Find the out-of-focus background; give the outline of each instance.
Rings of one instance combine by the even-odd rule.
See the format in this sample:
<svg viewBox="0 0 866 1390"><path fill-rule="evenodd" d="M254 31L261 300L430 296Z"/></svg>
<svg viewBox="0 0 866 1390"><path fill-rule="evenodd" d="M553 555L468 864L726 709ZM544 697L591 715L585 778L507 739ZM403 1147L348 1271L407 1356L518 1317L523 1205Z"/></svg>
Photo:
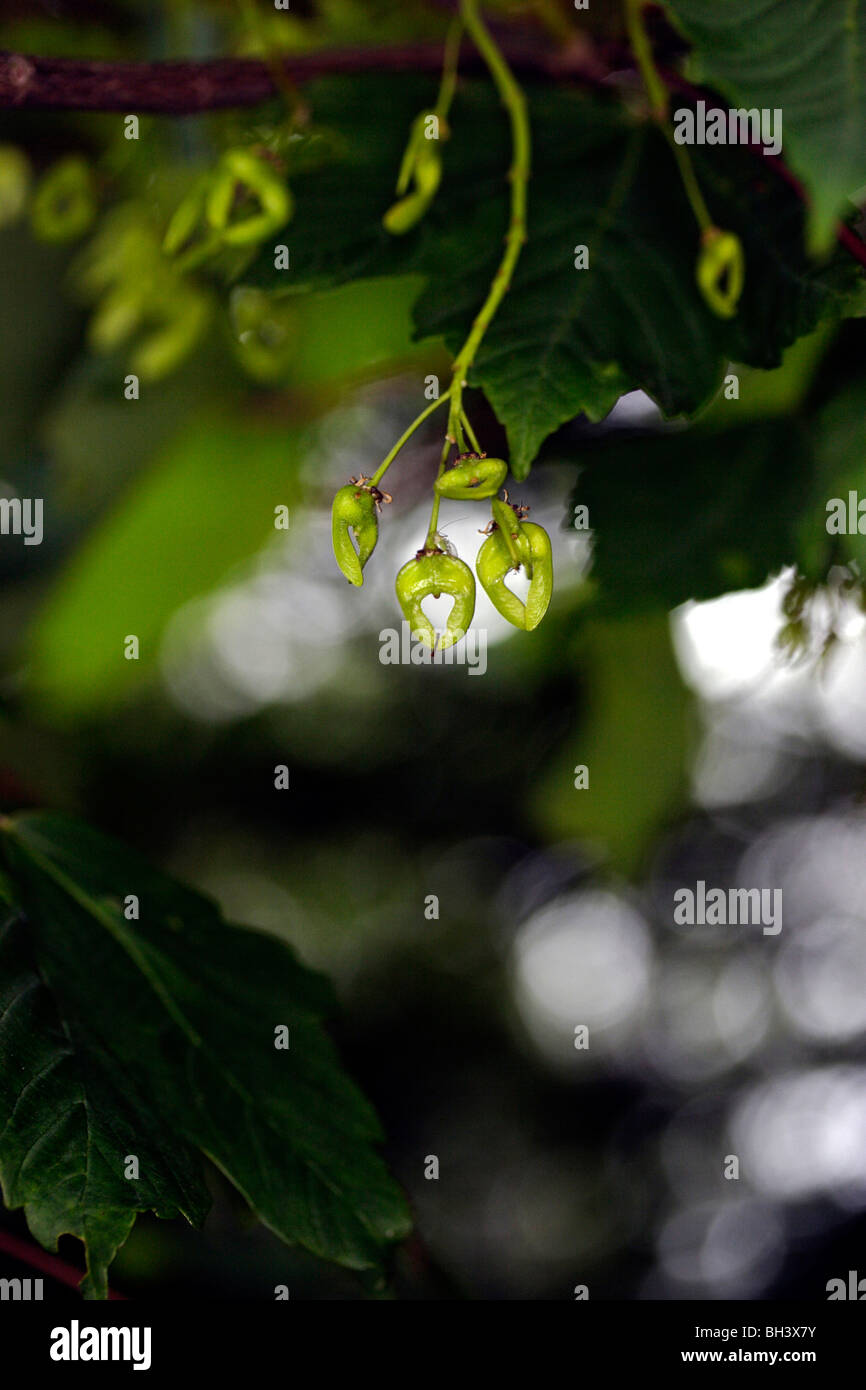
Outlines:
<svg viewBox="0 0 866 1390"><path fill-rule="evenodd" d="M836 645L824 662L786 660L777 645L789 572L712 600L611 618L594 605L592 537L570 526L577 473L591 454L666 431L648 397L628 394L601 427L577 421L560 433L516 494L554 537L556 589L550 615L532 636L512 631L480 594L475 626L487 636L486 671L383 664L381 632L399 625L392 576L421 541L440 437L434 421L419 432L392 473L394 498L362 591L348 588L330 554L330 497L351 473L370 472L421 405L424 377L449 373L442 346L410 344L411 280L371 280L294 301L283 332L289 345L277 380L258 380L235 322L221 308L197 351L133 402L123 399L124 351L95 352L79 292L81 247L40 243L20 220L0 233L0 495L45 498L45 540L37 547L0 537L0 788L6 806L42 804L73 810L218 899L229 919L277 932L335 981L343 1009L335 1029L345 1063L381 1112L389 1161L414 1203L418 1234L396 1257L400 1298L561 1299L585 1283L593 1299L815 1298L862 1259L866 1189L866 663L861 612L840 599ZM295 1298L356 1298L359 1281L274 1240L214 1173L214 1208L203 1234L142 1218L113 1268L113 1282L130 1296L268 1299L282 1282ZM0 47L59 53L126 54L146 32L151 57L207 49L219 6L170 5L164 32L146 28L143 5L12 6L0 29ZM672 894L701 878L709 885L782 888L785 926L777 937L751 927L676 927ZM1 115L0 140L23 145L37 165L74 143L110 149L109 117ZM857 324L820 343L812 382L820 395L862 377L866 340ZM470 504L447 503L441 521L461 555L473 554L480 524ZM188 119L157 136L178 162L208 138L205 121ZM492 454L505 440L483 399L469 395L470 412ZM671 546L691 525L687 514L671 517ZM125 635L139 636L140 660L123 660ZM275 765L290 768L290 791L274 790ZM725 1180L726 1155L739 1156L740 1179ZM276 505L288 507L289 530L274 530ZM6 1229L24 1233L20 1215L1 1214Z"/></svg>

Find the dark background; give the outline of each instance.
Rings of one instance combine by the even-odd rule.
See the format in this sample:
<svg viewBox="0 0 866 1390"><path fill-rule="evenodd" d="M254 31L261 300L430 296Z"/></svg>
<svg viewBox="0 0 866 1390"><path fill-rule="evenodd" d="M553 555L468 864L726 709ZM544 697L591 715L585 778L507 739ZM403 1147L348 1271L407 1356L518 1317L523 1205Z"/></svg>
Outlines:
<svg viewBox="0 0 866 1390"><path fill-rule="evenodd" d="M480 604L477 622L489 635L487 673L381 665L379 630L397 624L392 571L414 545L436 459L436 431L422 432L391 475L405 479L364 590L349 592L330 556L329 498L352 471L371 470L418 409L423 376L448 371L441 346L409 347L405 308L386 286L361 303L311 302L301 331L323 320L325 338L273 384L244 376L225 317L191 358L134 404L118 396L124 356L98 356L87 341L88 310L75 292L75 248L45 246L21 222L0 231L0 480L9 492L45 496L47 534L40 548L0 539L0 788L5 806L58 805L127 840L171 872L216 896L231 919L279 932L335 980L343 1009L334 1029L346 1064L381 1112L390 1162L414 1204L418 1233L394 1258L398 1298L567 1299L584 1283L593 1299L823 1298L826 1281L861 1265L866 1181L866 949L863 784L866 712L857 614L830 669L786 665L776 649L780 588L615 622L596 615L588 601L589 542L565 529L583 451L657 426L651 402L630 396L601 429L576 422L552 443L521 493L556 539L557 593L548 619L534 635L511 634ZM129 1296L270 1299L280 1283L296 1298L358 1298L364 1282L275 1241L213 1174L214 1207L203 1234L143 1217L114 1265L113 1284ZM175 4L156 22L145 5L5 6L0 47L59 54L160 57L256 48L230 7ZM785 930L674 928L673 891L698 880L783 887ZM110 149L117 118L2 115L0 140L26 147L37 170L66 148ZM411 22L395 6L346 5L345 36L399 34ZM827 352L819 391L862 373L862 335L855 325ZM116 637L125 612L142 639L142 661L124 664ZM478 527L455 503L448 524L463 553ZM504 442L483 402L469 401L490 452ZM291 505L291 532L269 535L268 512L279 501ZM334 358L328 336L362 344L348 365ZM143 159L175 141L155 121ZM210 125L186 121L183 142L208 141ZM273 790L273 767L290 767L290 791ZM590 1050L574 1050L574 1026L590 1025ZM575 765L590 766L590 791L574 790ZM25 1236L21 1214L2 1213L4 1229ZM739 1181L722 1176L730 1153L740 1156ZM0 1277L31 1272L0 1255ZM260 483L255 513L244 483L255 471ZM439 1157L439 1181L424 1179L426 1156ZM438 895L439 919L424 917L426 895ZM75 1297L49 1281L50 1297Z"/></svg>

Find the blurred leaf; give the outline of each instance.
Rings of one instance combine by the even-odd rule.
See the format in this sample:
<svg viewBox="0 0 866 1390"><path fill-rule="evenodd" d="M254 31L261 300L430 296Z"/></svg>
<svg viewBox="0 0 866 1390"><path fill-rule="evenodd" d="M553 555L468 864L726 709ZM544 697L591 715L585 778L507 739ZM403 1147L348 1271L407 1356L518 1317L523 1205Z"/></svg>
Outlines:
<svg viewBox="0 0 866 1390"><path fill-rule="evenodd" d="M594 544L592 577L598 586L599 611L621 614L675 606L689 599L709 599L729 590L762 586L768 575L797 559L799 521L811 475L811 451L807 433L797 419L781 419L711 434L686 429L644 438L616 439L597 450L588 450L571 505L587 505Z"/></svg>
<svg viewBox="0 0 866 1390"><path fill-rule="evenodd" d="M795 341L786 351L781 366L771 370L764 370L739 363L730 364L730 372L737 376L739 394L733 399L721 391L695 421L696 430L724 430L756 420L766 419L794 412L805 398L835 334L835 325L827 320L814 332Z"/></svg>
<svg viewBox="0 0 866 1390"><path fill-rule="evenodd" d="M16 462L27 435L54 385L56 377L63 372L78 331L79 315L71 306L59 301L55 293L46 293L46 286L53 286L64 273L69 254L68 249L36 244L24 228L17 226L0 231L0 345L0 468L6 469Z"/></svg>
<svg viewBox="0 0 866 1390"><path fill-rule="evenodd" d="M356 281L339 288L304 298L299 305L298 348L292 379L299 384L318 383L346 377L419 354L419 349L412 341L412 307L422 283L419 275Z"/></svg>
<svg viewBox="0 0 866 1390"><path fill-rule="evenodd" d="M799 544L796 553L802 568L811 578L824 578L830 560L838 564L855 562L862 576L866 574L866 537L856 528L853 534L831 535L827 533L828 505L832 498L844 501L847 521L849 493L853 491L857 500L866 498L864 479L864 459L866 455L866 384L861 380L849 384L825 405L811 423L812 444L814 461L810 486L802 501L799 526ZM856 514L855 526L866 521Z"/></svg>
<svg viewBox="0 0 866 1390"><path fill-rule="evenodd" d="M716 322L724 352L732 360L768 370L780 366L785 349L825 321L862 312L864 280L862 269L848 252L836 244L828 254L816 259L808 251L805 238L808 211L802 200L778 174L750 150L741 146L705 146L690 150L711 213L720 225L738 234L746 255L746 285L734 318Z"/></svg>
<svg viewBox="0 0 866 1390"><path fill-rule="evenodd" d="M667 8L695 46L690 66L694 79L717 88L738 107L781 110L783 119L783 156L803 180L812 196L812 234L816 246L829 247L835 219L842 213L846 197L866 181L866 16L861 5L829 0L724 0L666 0Z"/></svg>
<svg viewBox="0 0 866 1390"><path fill-rule="evenodd" d="M273 246L267 246L242 278L244 283L294 294L303 289L324 288L352 280L417 269L429 227L410 239L392 237L382 226L381 217L393 199L395 181L412 119L435 98L435 81L394 74L386 78L321 79L304 89L316 123L307 158L319 153L319 167L290 174L296 214L282 239L290 248L290 269L276 270Z"/></svg>
<svg viewBox="0 0 866 1390"><path fill-rule="evenodd" d="M374 1113L343 1071L320 1021L334 1005L326 980L303 967L277 938L226 925L212 903L160 874L123 846L67 817L40 813L17 816L2 825L13 903L0 942L0 1169L7 1203L25 1206L33 1235L50 1246L66 1231L84 1240L88 1259L87 1294L105 1296L107 1266L140 1210L201 1221L208 1203L192 1152L199 1148L225 1172L264 1222L282 1239L354 1269L376 1268L385 1244L408 1233L406 1202L371 1146L382 1137ZM140 901L141 921L126 920L123 902L133 892ZM139 1158L140 1179L124 1178L128 1154ZM289 1027L289 1048L275 1048L275 1027Z"/></svg>
<svg viewBox="0 0 866 1390"><path fill-rule="evenodd" d="M668 415L695 412L714 395L729 357L766 368L779 364L784 348L827 316L843 313L858 280L851 258L837 251L825 265L810 263L803 245L803 208L795 193L742 148L701 149L696 163L715 217L743 240L747 261L746 286L736 318L723 324L709 312L695 285L698 233L672 156L662 136L646 124L637 125L606 99L529 87L533 140L528 236L510 292L496 314L469 379L484 391L508 431L514 474L524 478L546 435L581 412L600 420L625 390L642 386ZM451 139L443 143L444 184L417 230L393 240L381 228L381 214L391 202L400 153L394 130L419 109L419 95L398 84L384 99L378 78L314 85L310 94L316 118L329 126L343 157L293 180L299 206L291 234L292 270L275 272L270 250L244 278L289 292L358 276L418 271L428 280L415 310L421 336L442 336L456 353L484 300L499 261L507 220L507 133L500 106L487 84L464 83L454 106ZM589 269L575 269L575 247L588 247Z"/></svg>
<svg viewBox="0 0 866 1390"><path fill-rule="evenodd" d="M295 501L294 473L306 436L298 428L248 426L234 419L219 420L210 415L184 430L147 474L136 479L109 515L96 526L61 576L28 640L29 686L35 698L67 716L107 707L135 687L156 657L160 635L168 618L184 602L211 589L236 564L252 555L274 532L274 507ZM124 659L124 637L135 634L139 639L140 661Z"/></svg>
<svg viewBox="0 0 866 1390"><path fill-rule="evenodd" d="M160 1118L96 1039L86 1039L77 1020L56 1000L45 973L34 964L27 922L18 909L9 906L0 925L0 1173L7 1206L24 1206L32 1233L48 1248L55 1248L60 1234L72 1233L86 1245L88 1274L83 1291L98 1298L106 1295L106 1271L140 1211L153 1210L166 1219L182 1215L200 1225L210 1202L194 1152ZM125 1160L132 1153L139 1159L141 1176L135 1183L124 1179Z"/></svg>
<svg viewBox="0 0 866 1390"><path fill-rule="evenodd" d="M72 361L61 385L39 421L39 439L49 455L57 488L56 510L79 519L100 508L150 462L157 450L168 446L190 415L200 413L206 403L215 410L225 403L224 365L217 353L207 350L199 352L155 389L146 389L135 403L124 398L122 383L129 361L118 356L103 358L83 355Z"/></svg>
<svg viewBox="0 0 866 1390"><path fill-rule="evenodd" d="M618 621L592 621L582 629L579 654L587 682L588 715L565 741L566 748L537 780L532 795L533 820L545 839L579 838L595 846L611 866L626 874L636 873L653 837L679 808L685 796L691 698L682 682L673 654L667 614L658 612ZM590 780L586 789L575 788L575 766L587 765Z"/></svg>
<svg viewBox="0 0 866 1390"><path fill-rule="evenodd" d="M597 612L622 615L716 597L731 590L759 587L784 567L795 566L812 582L823 583L831 566L854 562L866 574L866 538L859 532L855 501L854 534L829 534L827 528L829 501L841 498L848 525L849 492L866 499L862 461L866 453L866 385L856 379L825 404L815 406L800 396L815 362L795 351L789 377L783 368L770 394L758 392L767 416L749 421L750 404L740 413L738 401L720 402L691 428L646 435L622 433L581 449L578 481L570 501L566 524L572 524L575 505L586 505L593 534L593 576ZM730 427L724 429L726 408L732 412ZM787 406L788 416L774 413Z"/></svg>
<svg viewBox="0 0 866 1390"><path fill-rule="evenodd" d="M233 304L238 360L252 376L264 382L308 387L324 386L371 373L398 363L404 365L430 353L412 340L412 307L422 282L419 276L397 276L353 281L338 287L293 298L279 298L246 286L236 289Z"/></svg>
<svg viewBox="0 0 866 1390"><path fill-rule="evenodd" d="M594 421L603 417L623 392L641 386L668 416L695 413L718 389L729 357L766 368L780 364L784 348L825 318L843 314L857 283L857 266L840 252L821 267L809 262L803 246L803 209L789 188L766 177L747 150L704 151L698 167L715 217L742 238L747 262L746 283L736 318L723 322L711 316L695 285L697 234L669 148L655 130L631 126L615 111L568 96L554 95L533 103L535 150L530 195L529 235L510 291L485 338L469 380L482 387L508 431L513 473L524 477L545 437L581 411ZM430 281L415 310L421 332L442 333L452 351L459 346L495 269L498 240L490 234L486 264L469 254L444 257L445 270ZM574 269L575 248L588 248L588 269Z"/></svg>

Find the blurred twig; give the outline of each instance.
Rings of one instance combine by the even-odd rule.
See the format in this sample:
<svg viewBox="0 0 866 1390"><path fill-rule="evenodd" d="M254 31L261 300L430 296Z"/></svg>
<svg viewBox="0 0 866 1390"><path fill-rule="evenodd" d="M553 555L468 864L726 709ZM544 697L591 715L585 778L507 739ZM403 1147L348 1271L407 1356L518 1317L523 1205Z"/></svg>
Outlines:
<svg viewBox="0 0 866 1390"><path fill-rule="evenodd" d="M179 115L214 109L256 105L274 96L275 84L271 64L256 59L226 59L198 62L131 63L42 57L2 52L0 56L0 107L137 112L145 111ZM280 56L280 67L286 78L298 84L322 75L370 72L440 72L442 57L441 44L424 42L399 45L324 49L316 52ZM520 73L600 83L611 71L587 41L562 50L537 47L522 42L502 45L510 64ZM467 46L460 66L466 69L483 68L482 56Z"/></svg>
<svg viewBox="0 0 866 1390"><path fill-rule="evenodd" d="M179 115L259 104L273 97L277 88L272 62L250 59L141 63L39 57L0 51L0 108L141 112ZM605 85L614 75L636 67L628 46L616 41L600 44L576 31L571 43L558 48L504 35L497 40L510 67L519 75L578 82L595 87ZM441 43L420 42L396 45L334 48L279 57L282 79L297 85L324 75L397 72L440 73L442 58ZM837 229L837 242L860 263L866 266L866 244L842 222ZM763 149L757 151L806 202L804 187L778 156L769 157ZM707 94L666 66L660 71L670 87L694 98ZM483 69L483 57L467 43L459 61L462 71Z"/></svg>
<svg viewBox="0 0 866 1390"><path fill-rule="evenodd" d="M46 1276L77 1290L85 1273L69 1264L59 1258L26 1241L0 1228L0 1251ZM109 1288L108 1298L115 1300L125 1300L125 1295Z"/></svg>

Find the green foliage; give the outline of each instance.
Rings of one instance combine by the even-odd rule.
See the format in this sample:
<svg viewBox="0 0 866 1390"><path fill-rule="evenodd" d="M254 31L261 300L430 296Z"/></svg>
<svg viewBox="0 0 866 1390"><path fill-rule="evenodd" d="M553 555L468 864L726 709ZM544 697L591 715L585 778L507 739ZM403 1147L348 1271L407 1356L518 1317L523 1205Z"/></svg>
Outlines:
<svg viewBox="0 0 866 1390"><path fill-rule="evenodd" d="M180 604L213 588L235 564L253 554L274 532L274 499L287 506L295 500L293 475L304 436L284 429L248 429L229 417L220 422L211 412L179 435L76 553L30 637L31 683L35 697L65 715L106 708L138 684L143 673L152 670L164 624ZM139 637L140 660L122 660L123 642L128 634Z"/></svg>
<svg viewBox="0 0 866 1390"><path fill-rule="evenodd" d="M770 576L795 563L812 584L821 583L832 565L866 566L866 548L862 534L828 534L828 502L862 489L862 459L866 450L866 392L860 381L848 384L828 403L807 398L793 411L738 422L735 402L729 402L734 420L724 420L724 407L696 428L615 437L585 451L565 523L570 523L576 506L587 506L593 530L596 601L599 611L620 616L653 609L670 609L690 599L709 600L733 589L757 588ZM801 366L795 360L785 374L797 378ZM776 404L768 395L765 409Z"/></svg>
<svg viewBox="0 0 866 1390"><path fill-rule="evenodd" d="M800 421L785 419L709 434L690 431L620 441L589 451L571 505L587 504L594 532L594 579L598 586L598 604L605 612L629 613L643 609L671 608L688 599L707 599L732 589L759 587L768 575L781 569L798 551L798 521L809 477L810 455Z"/></svg>
<svg viewBox="0 0 866 1390"><path fill-rule="evenodd" d="M719 324L694 283L699 237L670 151L662 137L626 117L611 102L574 94L529 89L534 150L528 238L509 294L489 329L470 380L482 387L509 432L512 472L524 478L547 434L580 412L601 420L624 391L642 386L669 415L696 412L718 389L727 357L768 368L778 364L784 348L823 319L843 313L857 283L856 266L840 251L823 263L812 263L803 246L804 209L792 190L774 175L762 172L748 149L716 147L697 150L697 166L717 222L737 233L746 248L745 287L736 318ZM314 84L310 97L321 120L339 137L342 159L296 178L297 209L292 238L291 291L371 274L413 270L428 277L414 314L421 337L442 335L455 352L465 336L494 273L507 217L504 175L508 164L500 109L482 84L466 84L455 99L452 127L473 130L472 141L453 138L443 150L444 186L419 227L394 244L379 224L400 152L399 126L418 97L389 80L386 106L380 79L360 78L339 84L341 101L335 101L335 83ZM281 274L264 255L243 280L279 288ZM589 269L575 269L575 246L589 248Z"/></svg>
<svg viewBox="0 0 866 1390"><path fill-rule="evenodd" d="M672 653L667 612L655 612L609 621L588 621L573 648L585 673L587 710L530 791L532 815L539 832L558 841L577 836L609 867L623 874L634 874L644 861L648 843L680 810L685 794L687 756L691 745L690 701ZM580 764L589 768L589 787L576 790L574 768Z"/></svg>
<svg viewBox="0 0 866 1390"><path fill-rule="evenodd" d="M811 239L816 249L828 249L835 219L842 213L848 196L863 184L866 171L866 15L859 4L838 3L834 0L738 0L721 4L714 0L665 0L666 7L693 45L689 66L694 79L718 90L737 107L779 109L783 115L783 155L812 195Z"/></svg>
<svg viewBox="0 0 866 1390"><path fill-rule="evenodd" d="M292 294L382 274L393 274L434 264L438 237L452 214L437 198L420 224L410 236L394 238L382 224L383 215L391 203L409 129L425 96L434 97L434 82L396 74L386 79L370 76L319 79L306 89L306 98L314 115L314 127L305 140L306 151L292 180L295 208L291 233L291 269L287 272L276 269L272 248L266 246L242 276L243 282ZM457 157L476 168L485 156L449 147L442 153L446 171ZM494 146L504 161L508 156L501 130Z"/></svg>
<svg viewBox="0 0 866 1390"><path fill-rule="evenodd" d="M827 315L838 315L857 282L856 268L839 252L825 265L811 264L802 246L803 212L792 192L774 179L757 188L753 158L747 150L707 149L696 162L718 222L736 232L746 248L745 285L736 318L720 323L706 306L694 281L698 237L670 150L659 135L625 120L614 108L582 98L545 93L532 102L535 149L529 236L510 293L484 341L473 378L484 390L508 430L515 476L525 477L544 439L559 425L583 411L592 421L602 419L623 392L641 386L669 416L695 413L718 389L728 357L767 368L778 364L785 347ZM453 347L470 317L490 268L490 259L476 267L471 254L449 262L453 277L434 279L417 307L420 329L443 332ZM588 247L589 268L576 270L574 247ZM487 228L481 239L495 247L494 230Z"/></svg>
<svg viewBox="0 0 866 1390"><path fill-rule="evenodd" d="M302 966L282 941L223 923L214 904L161 875L121 845L68 818L34 813L4 821L1 840L9 874L3 879L4 917L0 931L0 1176L7 1205L24 1206L33 1235L51 1247L67 1231L84 1241L87 1257L86 1295L105 1297L108 1266L141 1210L202 1222L209 1203L197 1151L206 1154L232 1181L264 1222L285 1240L358 1270L380 1266L385 1245L408 1232L407 1206L372 1147L381 1136L375 1115L343 1071L320 1022L334 1007L326 980ZM126 920L124 905L129 893L139 898L141 920ZM139 1158L139 1179L124 1176L129 1155ZM275 1047L275 1028L288 1027L288 1049Z"/></svg>
<svg viewBox="0 0 866 1390"><path fill-rule="evenodd" d="M478 543L477 576L499 612L526 634L492 656L498 696L538 695L528 750L475 689L459 708L461 778L488 764L529 769L509 835L585 843L615 872L633 873L683 802L692 708L671 651L668 609L797 568L784 615L799 626L833 565L866 568L864 536L828 536L825 504L860 487L866 440L863 336L849 323L844 382L831 355L841 322L863 313L863 271L833 237L866 173L863 14L840 0L666 0L666 10L692 46L684 70L727 103L783 111L783 161L807 191L757 152L740 147L693 147L686 173L639 91L524 82L532 147L524 245L514 199L521 94L464 76L442 104L443 141L425 139L438 82L410 74L320 78L253 111L142 123L141 142L123 142L116 117L4 118L0 151L0 461L8 488L33 496L45 480L52 531L43 556L3 549L18 584L5 610L4 741L27 747L26 762L44 727L60 741L94 716L123 716L145 689L154 701L159 643L177 609L235 576L274 536L274 507L315 510L334 451L363 476L339 491L333 536L342 571L355 587L379 537L384 462L360 456L332 408L357 382L407 369L444 374L451 404L429 528L397 575L396 605L428 644L459 642L475 611L475 578L438 525L439 500L490 497L498 528ZM225 924L215 906L77 821L40 813L0 821L0 1181L44 1245L69 1232L86 1245L86 1295L105 1297L108 1267L141 1211L201 1224L209 1204L200 1155L216 1165L278 1236L373 1277L409 1226L406 1203L379 1158L377 1118L342 1069L321 1023L334 1007L330 987L277 939ZM423 770L400 796L440 823L437 795L446 796L448 697L426 703L419 737L417 689L376 706L381 670L358 679L353 675L314 708L300 700L279 734L318 746L327 769L419 757ZM569 574L543 628L554 585L550 537L499 496L507 460L483 456L443 349L455 355L506 431L511 476L524 480L552 434L580 416L597 425L624 394L640 388L657 403L664 422L636 431L575 430L546 447L547 475L588 509L594 539L591 583ZM443 37L442 15L408 6L324 0L311 20L213 4L207 16L229 51L273 54L341 43ZM63 30L55 51L145 58L156 42L143 6L128 0L114 32ZM586 704L559 730L545 690L574 658ZM462 357L503 273L503 249L520 241L514 276L471 353ZM445 593L455 600L444 636L435 633L421 603ZM399 461L394 512L418 498ZM389 879L364 848L355 877ZM126 402L120 385L128 371L141 376L142 398ZM519 567L531 581L525 605L507 587ZM590 767L590 789L573 786L574 764ZM128 893L140 897L141 921L123 916ZM735 363L740 399L719 390ZM124 638L136 635L141 659L124 661ZM290 1027L289 1051L273 1047L278 1025ZM68 774L50 783L58 800L76 777ZM354 880L342 916L359 915ZM140 1177L124 1177L127 1156L139 1158ZM437 408L426 406L400 444ZM184 743L176 710L165 721Z"/></svg>

